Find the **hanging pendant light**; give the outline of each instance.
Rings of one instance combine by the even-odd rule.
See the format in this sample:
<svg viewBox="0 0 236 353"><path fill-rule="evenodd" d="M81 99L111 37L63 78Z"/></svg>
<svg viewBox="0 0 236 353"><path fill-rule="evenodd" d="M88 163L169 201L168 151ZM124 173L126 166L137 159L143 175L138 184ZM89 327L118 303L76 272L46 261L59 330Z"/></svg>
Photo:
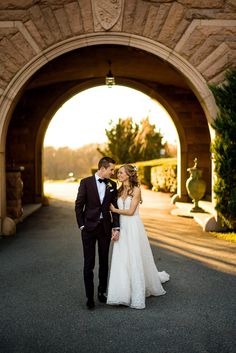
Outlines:
<svg viewBox="0 0 236 353"><path fill-rule="evenodd" d="M109 60L108 62L109 66L109 70L106 76L105 82L109 89L110 88L114 85L115 85L115 79L112 73L111 68L111 61Z"/></svg>

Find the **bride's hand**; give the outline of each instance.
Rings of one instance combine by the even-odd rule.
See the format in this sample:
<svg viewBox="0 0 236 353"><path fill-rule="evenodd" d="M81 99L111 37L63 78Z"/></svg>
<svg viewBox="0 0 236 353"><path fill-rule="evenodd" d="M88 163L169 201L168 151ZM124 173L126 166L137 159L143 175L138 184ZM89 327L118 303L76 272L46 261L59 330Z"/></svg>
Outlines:
<svg viewBox="0 0 236 353"><path fill-rule="evenodd" d="M112 205L114 204L110 204L110 210L111 212L115 212L116 208Z"/></svg>
<svg viewBox="0 0 236 353"><path fill-rule="evenodd" d="M119 240L119 231L117 230L112 230L112 235L111 240L114 241L114 242Z"/></svg>

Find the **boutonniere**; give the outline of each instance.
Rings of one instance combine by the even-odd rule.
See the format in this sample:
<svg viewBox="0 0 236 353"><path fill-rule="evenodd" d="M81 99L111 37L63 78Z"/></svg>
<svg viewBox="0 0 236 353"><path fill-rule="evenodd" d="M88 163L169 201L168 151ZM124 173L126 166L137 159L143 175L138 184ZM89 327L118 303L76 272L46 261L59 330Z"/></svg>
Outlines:
<svg viewBox="0 0 236 353"><path fill-rule="evenodd" d="M112 186L111 182L108 182L107 184L107 188L112 188Z"/></svg>

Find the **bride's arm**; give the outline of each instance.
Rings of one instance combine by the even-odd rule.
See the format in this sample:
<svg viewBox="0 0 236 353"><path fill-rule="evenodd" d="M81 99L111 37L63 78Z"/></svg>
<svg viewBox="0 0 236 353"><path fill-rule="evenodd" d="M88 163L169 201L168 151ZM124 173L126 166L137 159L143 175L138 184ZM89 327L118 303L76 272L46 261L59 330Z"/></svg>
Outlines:
<svg viewBox="0 0 236 353"><path fill-rule="evenodd" d="M134 193L130 206L130 208L125 210L123 209L118 209L111 205L110 208L112 212L117 213L121 215L125 215L132 216L134 213L137 207L140 202L141 198L141 192L140 188L136 187L135 186Z"/></svg>

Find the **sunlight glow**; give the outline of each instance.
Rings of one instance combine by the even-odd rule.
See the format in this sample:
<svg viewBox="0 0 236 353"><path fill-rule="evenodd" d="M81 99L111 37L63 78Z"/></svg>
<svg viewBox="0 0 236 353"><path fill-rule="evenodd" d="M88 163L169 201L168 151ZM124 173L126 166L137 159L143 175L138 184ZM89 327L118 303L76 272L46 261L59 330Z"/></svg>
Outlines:
<svg viewBox="0 0 236 353"><path fill-rule="evenodd" d="M174 124L166 110L160 104L141 92L127 87L117 85L110 89L106 86L101 86L88 89L76 95L65 103L57 112L52 119L47 130L44 141L44 146L53 146L56 148L66 146L75 149L87 144L94 143L102 143L107 141L104 129L109 128L109 123L111 120L115 123L121 118L132 117L134 121L138 123L144 118L149 117L150 123L155 124L157 128L163 136L163 142L167 141L172 144L176 144L178 138Z"/></svg>

